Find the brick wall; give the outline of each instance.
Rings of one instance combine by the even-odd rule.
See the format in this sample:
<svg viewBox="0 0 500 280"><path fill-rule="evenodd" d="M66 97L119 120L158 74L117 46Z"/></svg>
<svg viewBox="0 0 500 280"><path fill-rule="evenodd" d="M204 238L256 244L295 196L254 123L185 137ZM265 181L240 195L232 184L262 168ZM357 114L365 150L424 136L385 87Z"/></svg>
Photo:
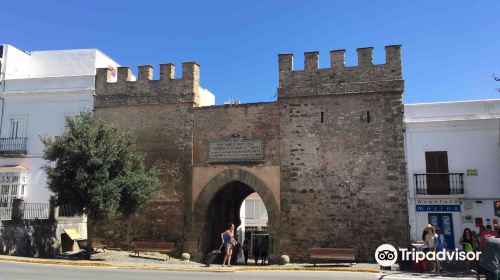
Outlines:
<svg viewBox="0 0 500 280"><path fill-rule="evenodd" d="M117 124L122 128L130 131L135 135L137 149L146 154L146 165L156 167L160 170L162 186L160 195L152 200L141 212L126 220L106 221L98 227L97 232L105 238L117 245L137 240L175 241L180 252L184 241L185 221L189 218L191 202L192 150L193 107L197 105L199 86L199 67L195 62L183 63L182 78L174 79L174 68L172 64L160 64L160 80L152 80L152 66L140 66L138 80L132 82L130 68L120 66L116 83L109 83L109 69L98 69L96 79L95 115L105 120Z"/></svg>
<svg viewBox="0 0 500 280"><path fill-rule="evenodd" d="M319 69L317 52L306 53L304 70L293 70L293 54L279 55L278 102L235 105L227 105L198 108L199 74L198 64L192 63L183 64L183 78L173 79L173 66L169 64L161 66L160 81L152 81L151 66L142 66L139 70L139 81L130 81L130 68L119 68L117 83L108 83L109 70L99 70L96 79L96 115L134 132L137 137L137 148L147 153L147 164L159 166L162 172L163 194L130 220L107 224L101 230L109 236L117 235L115 228L123 227L127 239L169 240L178 242L180 250L195 250L189 253L199 255L201 227L193 224L206 213L198 213L194 206L197 199L204 200L199 205L209 205L212 197L197 197L207 185L211 185L210 194L216 193L220 187L211 180L221 174L228 175L218 181L230 183L232 174L251 174L253 183L258 180L261 191L266 190L268 202L276 199L273 210L272 233L275 240L273 255L288 254L295 261L308 260L308 249L312 247L356 247L360 261L373 260L374 248L383 243L407 246L408 236L402 94L404 89L399 46L388 46L386 50L386 64L372 65L372 48L358 49L358 66L348 68L344 64L344 50L330 52L331 67ZM229 139L234 132L243 138L264 138L265 161L256 163L206 163L208 140ZM198 176L193 178L193 168Z"/></svg>
<svg viewBox="0 0 500 280"><path fill-rule="evenodd" d="M194 132L193 145L194 148L193 161L194 166L210 166L206 162L208 153L207 149L209 140L230 139L232 134L236 133L242 138L247 139L264 138L264 149L265 161L261 164L268 165L279 165L279 108L276 102L271 103L262 103L203 107L194 109Z"/></svg>
<svg viewBox="0 0 500 280"><path fill-rule="evenodd" d="M389 62L383 65L371 65L371 50L359 49L360 59L357 67L343 67L343 51L332 53L332 68L318 69L317 53L305 53L305 70L293 71L291 55L280 56L280 85L279 89L281 152L281 251L298 259L308 260L308 247L356 247L360 260L373 260L373 251L381 244L387 242L406 245L408 240L404 148L402 92L403 88L400 59L393 54L400 50L398 46L387 48Z"/></svg>

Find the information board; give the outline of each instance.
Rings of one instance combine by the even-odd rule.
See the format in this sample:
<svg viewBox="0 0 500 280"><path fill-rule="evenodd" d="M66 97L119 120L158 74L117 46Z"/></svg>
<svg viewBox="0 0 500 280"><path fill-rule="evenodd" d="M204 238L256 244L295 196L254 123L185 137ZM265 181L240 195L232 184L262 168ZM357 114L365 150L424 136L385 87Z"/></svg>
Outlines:
<svg viewBox="0 0 500 280"><path fill-rule="evenodd" d="M264 160L264 154L263 139L238 139L236 140L223 140L209 141L208 146L208 162L239 162L262 161Z"/></svg>

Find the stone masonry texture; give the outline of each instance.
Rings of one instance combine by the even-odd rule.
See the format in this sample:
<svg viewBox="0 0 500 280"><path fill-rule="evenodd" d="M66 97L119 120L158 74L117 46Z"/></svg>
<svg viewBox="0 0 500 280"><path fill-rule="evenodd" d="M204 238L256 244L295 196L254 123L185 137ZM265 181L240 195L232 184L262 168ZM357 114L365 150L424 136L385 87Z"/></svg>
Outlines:
<svg viewBox="0 0 500 280"><path fill-rule="evenodd" d="M193 62L183 63L182 78L174 79L174 65L160 64L160 80L152 80L152 66L139 66L138 81L132 81L130 67L119 67L117 83L108 82L111 72L107 69L98 69L96 77L95 111L97 116L130 130L137 138L137 149L146 153L147 164L160 168L163 184L162 193L131 219L108 221L100 225L98 234L117 245L136 240L176 241L177 253L186 252L199 259L208 247L203 242L206 219L206 209L217 192L233 179L248 184L262 196L266 205L273 204L269 222L271 257L288 254L292 262L309 261L309 249L315 247L356 248L358 261L373 261L375 248L384 243L408 247L408 227L406 177L402 96L404 89L402 74L400 45L386 47L386 64L376 65L372 64L372 48L358 48L358 66L348 67L344 65L344 50L330 51L331 67L319 69L317 52L305 53L304 70L293 69L293 54L279 54L279 73L278 100L274 102L249 104L199 107L199 65ZM264 138L264 161L217 164L207 162L208 142L212 140L229 139L236 136L245 139Z"/></svg>

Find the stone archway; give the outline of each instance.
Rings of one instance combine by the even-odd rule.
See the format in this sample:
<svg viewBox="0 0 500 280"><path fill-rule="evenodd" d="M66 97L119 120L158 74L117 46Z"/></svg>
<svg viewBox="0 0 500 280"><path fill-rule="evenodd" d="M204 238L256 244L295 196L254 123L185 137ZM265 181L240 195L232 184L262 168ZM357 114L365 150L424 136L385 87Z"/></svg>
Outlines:
<svg viewBox="0 0 500 280"><path fill-rule="evenodd" d="M254 191L258 193L267 208L268 220L269 246L270 260L276 260L280 253L279 238L279 209L277 200L266 184L252 173L241 169L235 168L223 171L213 178L207 183L198 197L194 205L192 220L191 240L197 243L197 256L199 259L203 258L210 248L208 243L211 238L206 236L210 231L209 216L214 211L210 209L215 199L220 196L221 192L227 192L227 188L238 188L241 190L230 203L242 205L240 204L246 196Z"/></svg>

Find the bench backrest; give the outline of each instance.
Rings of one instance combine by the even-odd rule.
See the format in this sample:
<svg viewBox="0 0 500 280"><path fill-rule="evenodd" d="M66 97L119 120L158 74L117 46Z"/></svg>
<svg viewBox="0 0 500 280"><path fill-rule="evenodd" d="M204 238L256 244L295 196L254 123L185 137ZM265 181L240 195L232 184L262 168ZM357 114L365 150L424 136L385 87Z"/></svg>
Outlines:
<svg viewBox="0 0 500 280"><path fill-rule="evenodd" d="M356 256L356 250L353 248L311 248L310 251L311 257L328 257L343 258L350 259Z"/></svg>
<svg viewBox="0 0 500 280"><path fill-rule="evenodd" d="M169 242L155 242L141 241L138 241L134 242L134 247L137 248L147 248L160 249L173 250L175 247L175 243Z"/></svg>

